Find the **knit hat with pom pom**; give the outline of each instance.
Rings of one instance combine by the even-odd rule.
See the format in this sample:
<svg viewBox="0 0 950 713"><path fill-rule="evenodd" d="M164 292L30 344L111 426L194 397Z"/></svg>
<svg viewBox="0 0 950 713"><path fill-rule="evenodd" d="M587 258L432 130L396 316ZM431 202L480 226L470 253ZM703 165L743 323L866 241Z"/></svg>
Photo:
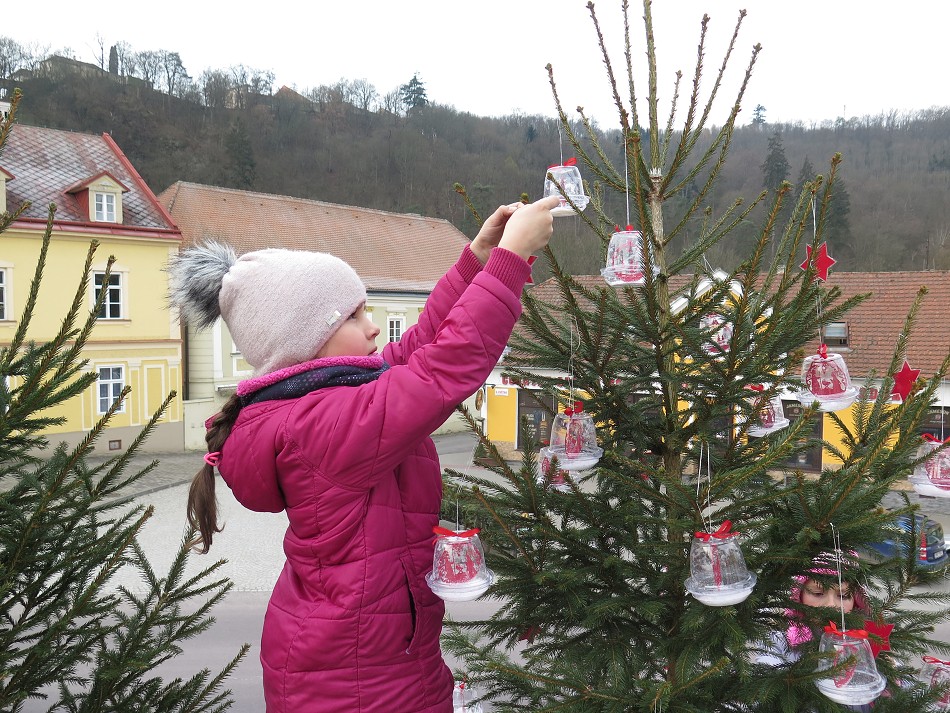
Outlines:
<svg viewBox="0 0 950 713"><path fill-rule="evenodd" d="M238 257L230 246L215 241L185 249L169 262L170 303L179 309L183 320L198 328L209 327L221 315L243 357L260 375L312 360L344 321L367 299L365 287L355 271L343 260L326 253L272 249L251 252Z"/></svg>

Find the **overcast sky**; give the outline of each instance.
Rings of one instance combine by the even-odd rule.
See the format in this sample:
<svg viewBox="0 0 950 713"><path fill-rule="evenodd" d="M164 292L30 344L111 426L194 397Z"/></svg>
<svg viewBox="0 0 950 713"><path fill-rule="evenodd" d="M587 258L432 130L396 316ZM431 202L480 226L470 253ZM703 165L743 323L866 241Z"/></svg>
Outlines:
<svg viewBox="0 0 950 713"><path fill-rule="evenodd" d="M367 79L383 94L407 82L417 72L432 101L484 117L515 113L555 115L555 107L544 66L552 63L560 97L570 115L579 104L606 129L618 125L585 0L325 0L309 3L287 0L252 3L201 0L85 5L60 0L41 0L31 11L17 14L0 32L23 44L37 43L54 51L69 47L78 59L95 63L100 37L106 48L122 40L136 51L164 49L179 52L186 70L195 79L206 69L226 69L234 64L275 73L275 89L285 84L301 90L346 79ZM709 90L741 7L748 10L731 64L731 88L738 82L756 42L763 46L738 122L748 123L757 104L764 105L768 122L813 122L950 105L947 79L950 17L948 0L910 0L904 4L873 0L800 0L792 4L765 0L653 0L663 117L667 112L675 70L684 71L683 94L689 90L703 12L712 17L707 45L705 91ZM624 74L620 0L598 0L595 7L610 49L615 73ZM642 2L631 0L631 27L641 92L645 92ZM720 124L731 102L721 100L714 118Z"/></svg>

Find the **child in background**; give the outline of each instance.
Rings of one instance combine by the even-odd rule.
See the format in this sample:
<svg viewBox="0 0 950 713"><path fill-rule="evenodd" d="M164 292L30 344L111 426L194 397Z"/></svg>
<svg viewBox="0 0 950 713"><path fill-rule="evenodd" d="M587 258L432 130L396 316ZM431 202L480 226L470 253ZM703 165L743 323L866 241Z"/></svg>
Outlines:
<svg viewBox="0 0 950 713"><path fill-rule="evenodd" d="M502 206L486 220L477 236L432 292L416 325L377 355L375 326L365 311L366 289L348 264L328 254L267 249L237 257L229 247L213 243L185 250L169 264L172 304L196 327L210 326L220 314L240 352L256 371L208 424L206 465L196 476L189 495L189 521L200 531L195 544L206 552L218 527L214 490L215 467L243 506L257 511L286 512L290 523L283 543L287 559L271 597L265 618L261 650L267 713L452 713L453 676L443 661L439 642L444 606L426 585L441 500L441 470L430 434L450 416L456 406L480 388L499 359L521 310L520 293L530 274L528 258L547 244L553 229L551 212L559 197L551 197L532 204Z"/></svg>

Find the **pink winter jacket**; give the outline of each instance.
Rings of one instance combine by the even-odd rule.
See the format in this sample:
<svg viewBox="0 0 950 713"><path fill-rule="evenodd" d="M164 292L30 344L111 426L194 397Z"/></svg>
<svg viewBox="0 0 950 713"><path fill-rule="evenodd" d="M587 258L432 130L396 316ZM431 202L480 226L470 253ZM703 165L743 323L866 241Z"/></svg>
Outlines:
<svg viewBox="0 0 950 713"><path fill-rule="evenodd" d="M496 247L484 269L467 246L456 265L439 281L419 319L400 342L387 344L382 357L393 366L376 380L360 385L323 388L293 399L265 401L244 406L222 450L219 470L241 504L256 511L287 511L289 526L283 543L287 560L269 602L264 624L261 652L267 713L452 713L453 676L443 661L439 642L444 606L423 579L432 567L433 526L437 524L441 497L441 470L430 434L449 417L457 404L478 390L496 364L521 310L520 293L531 268L516 254Z"/></svg>

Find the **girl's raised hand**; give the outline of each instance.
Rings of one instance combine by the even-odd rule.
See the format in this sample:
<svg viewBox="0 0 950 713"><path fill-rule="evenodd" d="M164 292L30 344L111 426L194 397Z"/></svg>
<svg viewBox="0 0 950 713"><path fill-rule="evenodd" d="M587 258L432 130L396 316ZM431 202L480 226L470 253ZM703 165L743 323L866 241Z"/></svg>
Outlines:
<svg viewBox="0 0 950 713"><path fill-rule="evenodd" d="M508 219L498 246L517 254L526 260L534 253L547 245L553 233L553 217L551 210L559 204L561 196L550 196L529 204L520 205Z"/></svg>
<svg viewBox="0 0 950 713"><path fill-rule="evenodd" d="M478 233L469 247L483 265L487 263L492 248L498 245L503 233L507 221L522 204L519 202L501 206L490 216L484 221Z"/></svg>

